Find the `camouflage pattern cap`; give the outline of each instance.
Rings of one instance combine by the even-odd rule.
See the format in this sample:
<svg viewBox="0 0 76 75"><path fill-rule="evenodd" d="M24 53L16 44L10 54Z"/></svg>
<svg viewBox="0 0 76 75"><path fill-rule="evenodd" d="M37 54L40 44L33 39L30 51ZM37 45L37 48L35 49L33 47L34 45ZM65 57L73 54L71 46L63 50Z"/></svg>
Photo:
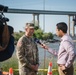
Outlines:
<svg viewBox="0 0 76 75"><path fill-rule="evenodd" d="M26 23L25 29L26 28L34 28L34 24L32 23Z"/></svg>

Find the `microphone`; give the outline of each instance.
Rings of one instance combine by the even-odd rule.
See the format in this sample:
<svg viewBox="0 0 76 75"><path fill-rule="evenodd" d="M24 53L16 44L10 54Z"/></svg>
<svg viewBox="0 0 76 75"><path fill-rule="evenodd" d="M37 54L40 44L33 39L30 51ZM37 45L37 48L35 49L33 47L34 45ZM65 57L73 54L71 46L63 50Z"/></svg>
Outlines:
<svg viewBox="0 0 76 75"><path fill-rule="evenodd" d="M34 38L34 41L43 46L43 44L38 40L40 39Z"/></svg>
<svg viewBox="0 0 76 75"><path fill-rule="evenodd" d="M38 40L40 39L34 38L34 41L41 45L44 49L48 49L49 48Z"/></svg>
<svg viewBox="0 0 76 75"><path fill-rule="evenodd" d="M0 5L0 11L7 12L8 8L7 6Z"/></svg>

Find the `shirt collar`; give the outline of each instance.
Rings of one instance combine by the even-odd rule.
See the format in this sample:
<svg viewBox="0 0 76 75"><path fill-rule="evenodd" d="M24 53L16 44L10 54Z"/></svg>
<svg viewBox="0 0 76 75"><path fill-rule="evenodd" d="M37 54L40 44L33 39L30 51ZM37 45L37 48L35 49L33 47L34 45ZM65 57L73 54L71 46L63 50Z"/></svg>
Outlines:
<svg viewBox="0 0 76 75"><path fill-rule="evenodd" d="M61 41L65 39L65 37L69 34L66 33L61 39Z"/></svg>

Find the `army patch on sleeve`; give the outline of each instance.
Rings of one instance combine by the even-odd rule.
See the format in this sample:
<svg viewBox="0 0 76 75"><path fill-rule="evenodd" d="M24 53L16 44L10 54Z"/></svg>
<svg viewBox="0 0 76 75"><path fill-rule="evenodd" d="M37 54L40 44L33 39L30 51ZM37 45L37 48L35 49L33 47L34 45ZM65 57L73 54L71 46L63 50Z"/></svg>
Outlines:
<svg viewBox="0 0 76 75"><path fill-rule="evenodd" d="M20 41L18 41L17 46L22 46L22 42Z"/></svg>

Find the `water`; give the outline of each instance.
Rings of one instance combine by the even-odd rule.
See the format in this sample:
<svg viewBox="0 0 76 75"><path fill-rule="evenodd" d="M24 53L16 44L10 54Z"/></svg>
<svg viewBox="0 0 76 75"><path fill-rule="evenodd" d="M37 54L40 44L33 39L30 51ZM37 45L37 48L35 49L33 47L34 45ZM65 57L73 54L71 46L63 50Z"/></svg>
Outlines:
<svg viewBox="0 0 76 75"><path fill-rule="evenodd" d="M44 52L46 52L46 57L50 57L51 55L48 51L44 49L39 46L38 45L39 53L39 57L41 61L44 57ZM59 42L55 43L52 43L46 44L48 47L53 49L58 50L59 44Z"/></svg>
<svg viewBox="0 0 76 75"><path fill-rule="evenodd" d="M51 54L50 53L39 46L38 45L39 52L39 56L40 60L44 59L44 53L46 53L46 57L49 58L53 55ZM57 43L52 43L46 44L47 46L58 51L59 50L59 46L60 42L55 42ZM60 38L56 36L54 36L54 39L60 40ZM76 40L76 37L72 37L73 40ZM74 42L75 44L75 50L76 48L76 42Z"/></svg>
<svg viewBox="0 0 76 75"><path fill-rule="evenodd" d="M53 55L46 50L42 48L39 46L38 45L39 53L40 64L40 68L44 67L42 68L46 67L47 67L47 66L50 61L53 62L54 66L58 66L57 65L56 61L57 63L57 57ZM57 43L52 43L46 44L47 46L58 51L60 42L55 42ZM75 50L76 48L76 41L75 43Z"/></svg>
<svg viewBox="0 0 76 75"><path fill-rule="evenodd" d="M51 55L48 51L44 49L39 46L38 47L39 51L39 55L40 59L43 59L44 55L44 51L46 51L46 55L47 57ZM46 44L47 46L58 51L60 42L56 42L58 43L52 43ZM76 48L76 41L75 43L75 50Z"/></svg>

